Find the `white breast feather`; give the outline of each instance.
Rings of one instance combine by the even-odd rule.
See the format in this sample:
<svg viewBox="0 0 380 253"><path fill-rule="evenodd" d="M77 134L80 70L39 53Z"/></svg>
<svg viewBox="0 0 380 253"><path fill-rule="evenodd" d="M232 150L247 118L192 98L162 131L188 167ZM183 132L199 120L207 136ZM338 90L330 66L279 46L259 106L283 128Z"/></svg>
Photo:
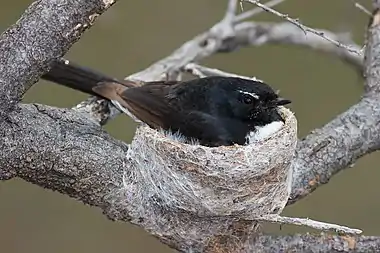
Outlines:
<svg viewBox="0 0 380 253"><path fill-rule="evenodd" d="M250 143L251 143L263 140L269 137L281 129L284 125L285 124L281 121L277 121L273 122L264 126L259 127L255 128L258 129L254 132L250 132L247 136L248 145Z"/></svg>

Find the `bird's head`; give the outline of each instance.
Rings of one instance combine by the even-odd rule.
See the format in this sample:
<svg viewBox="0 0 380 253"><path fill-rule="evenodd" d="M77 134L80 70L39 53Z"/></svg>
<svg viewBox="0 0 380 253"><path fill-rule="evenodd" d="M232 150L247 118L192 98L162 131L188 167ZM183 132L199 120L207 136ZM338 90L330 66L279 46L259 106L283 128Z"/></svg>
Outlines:
<svg viewBox="0 0 380 253"><path fill-rule="evenodd" d="M236 119L251 123L254 126L263 126L276 121L284 121L278 111L278 107L291 103L290 100L279 97L271 87L265 83L246 79L234 78L220 87L225 90L226 98L228 100L229 108L232 117Z"/></svg>

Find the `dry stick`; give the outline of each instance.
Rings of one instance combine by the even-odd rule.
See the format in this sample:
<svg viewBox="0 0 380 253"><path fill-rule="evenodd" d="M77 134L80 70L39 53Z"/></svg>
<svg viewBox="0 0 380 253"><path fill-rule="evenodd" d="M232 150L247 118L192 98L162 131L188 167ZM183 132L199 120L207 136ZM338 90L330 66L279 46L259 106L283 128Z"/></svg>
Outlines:
<svg viewBox="0 0 380 253"><path fill-rule="evenodd" d="M284 19L291 23L295 25L304 31L306 36L306 32L310 32L315 34L323 38L337 46L340 47L344 48L349 51L355 53L359 55L363 55L361 54L363 53L338 41L332 39L325 35L324 33L309 27L302 24L297 20L289 17L288 15L284 14L281 13L263 4L256 0L242 0L256 5L266 11Z"/></svg>
<svg viewBox="0 0 380 253"><path fill-rule="evenodd" d="M263 82L263 81L255 77L248 77L226 72L215 68L211 68L207 67L194 63L189 63L182 69L185 71L193 75L202 78L200 77L215 76L234 77L251 80L259 82Z"/></svg>
<svg viewBox="0 0 380 253"><path fill-rule="evenodd" d="M264 11L264 9L258 7L253 9L252 9L248 11L244 12L241 14L235 17L234 22L237 23L249 18ZM264 4L268 7L273 7L287 0L272 0L267 2ZM243 1L240 1L241 5Z"/></svg>
<svg viewBox="0 0 380 253"><path fill-rule="evenodd" d="M301 226L305 226L319 230L326 231L332 231L337 233L346 234L361 234L363 230L351 228L344 226L329 223L312 220L308 218L285 217L278 215L270 214L268 215L262 216L254 219L254 220L262 222L268 222L278 224L284 224Z"/></svg>
<svg viewBox="0 0 380 253"><path fill-rule="evenodd" d="M350 1L354 4L354 6L366 14L370 16L372 16L372 13L365 7L359 3L353 0Z"/></svg>

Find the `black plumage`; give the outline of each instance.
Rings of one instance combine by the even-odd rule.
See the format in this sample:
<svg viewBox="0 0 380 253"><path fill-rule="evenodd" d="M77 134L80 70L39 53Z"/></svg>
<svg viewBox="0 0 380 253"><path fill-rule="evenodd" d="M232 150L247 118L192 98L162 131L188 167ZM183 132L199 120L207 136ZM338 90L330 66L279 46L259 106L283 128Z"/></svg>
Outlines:
<svg viewBox="0 0 380 253"><path fill-rule="evenodd" d="M197 139L202 145L209 146L231 145L235 144L244 145L248 134L255 131L257 127L264 126L275 121L284 121L278 111L278 106L288 104L289 100L279 98L270 86L264 83L251 80L232 77L224 77L216 76L197 79L182 82L168 81L147 82L142 86L138 86L134 83L129 81L120 81L104 76L104 78L97 72L74 65L61 64L48 73L43 78L92 94L96 94L112 101L123 111L131 114L135 117L153 128L177 132L190 139Z"/></svg>

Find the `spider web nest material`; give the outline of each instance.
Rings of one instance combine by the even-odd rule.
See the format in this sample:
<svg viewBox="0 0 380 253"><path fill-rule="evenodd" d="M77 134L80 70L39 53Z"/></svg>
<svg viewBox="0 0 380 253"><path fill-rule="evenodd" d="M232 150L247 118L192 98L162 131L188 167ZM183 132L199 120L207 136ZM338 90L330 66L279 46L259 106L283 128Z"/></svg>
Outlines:
<svg viewBox="0 0 380 253"><path fill-rule="evenodd" d="M154 130L147 126L140 126L137 130L128 152L128 157L131 165L124 175L143 182L144 188L139 196L142 203L150 203L154 202L165 209L195 213L200 217L236 215L247 218L252 218L262 215L281 212L285 206L289 197L292 174L290 168L291 161L296 147L297 139L297 122L295 116L289 109L281 107L280 111L285 120L284 127L264 140L252 143L246 146L232 146L208 147L183 143L168 137L165 133Z"/></svg>

